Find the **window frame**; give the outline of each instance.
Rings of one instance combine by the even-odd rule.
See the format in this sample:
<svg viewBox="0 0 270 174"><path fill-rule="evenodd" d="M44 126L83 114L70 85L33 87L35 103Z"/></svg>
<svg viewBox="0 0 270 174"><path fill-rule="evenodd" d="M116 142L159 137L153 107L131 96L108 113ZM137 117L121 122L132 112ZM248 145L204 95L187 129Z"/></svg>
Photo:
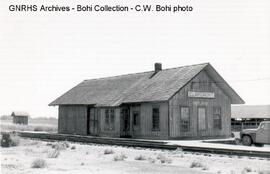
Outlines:
<svg viewBox="0 0 270 174"><path fill-rule="evenodd" d="M158 106L152 106L152 131L160 131L160 107ZM156 122L154 118L155 114L154 116L154 110L157 109L158 110L157 114L158 112L158 117L156 118L158 118ZM157 125L156 123L157 121Z"/></svg>
<svg viewBox="0 0 270 174"><path fill-rule="evenodd" d="M188 106L180 106L180 132L190 132L191 123L190 120L191 119L190 116L190 107ZM183 129L183 121L182 108L184 108L188 109L188 118L187 121L188 119L187 129ZM184 121L186 121L185 119Z"/></svg>
<svg viewBox="0 0 270 174"><path fill-rule="evenodd" d="M220 106L214 106L213 109L213 129L218 130L222 130L222 110ZM217 120L219 120L218 122L218 126L216 126L217 124L216 125L216 120ZM218 109L218 112L215 112L216 109ZM214 116L218 116L218 118L218 119L217 118L217 117Z"/></svg>
<svg viewBox="0 0 270 174"><path fill-rule="evenodd" d="M108 108L106 109L105 110L105 119L104 130L115 130L115 109L113 108Z"/></svg>
<svg viewBox="0 0 270 174"><path fill-rule="evenodd" d="M132 113L133 120L132 121L133 126L137 126L141 125L139 124L140 120L139 116L140 118L140 111L136 110L133 110ZM135 115L135 114L137 114L136 118Z"/></svg>

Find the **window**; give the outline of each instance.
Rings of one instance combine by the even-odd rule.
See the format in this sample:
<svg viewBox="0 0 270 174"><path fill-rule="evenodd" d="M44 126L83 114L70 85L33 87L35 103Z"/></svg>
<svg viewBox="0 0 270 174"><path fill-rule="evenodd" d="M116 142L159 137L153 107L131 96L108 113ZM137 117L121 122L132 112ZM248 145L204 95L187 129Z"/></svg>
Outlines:
<svg viewBox="0 0 270 174"><path fill-rule="evenodd" d="M115 116L114 109L106 109L105 112L105 130L114 130L115 128L115 123L114 125L115 120Z"/></svg>
<svg viewBox="0 0 270 174"><path fill-rule="evenodd" d="M114 125L115 116L114 109L111 109L110 112L110 129L113 130L115 129L115 123Z"/></svg>
<svg viewBox="0 0 270 174"><path fill-rule="evenodd" d="M189 108L187 107L180 107L180 116L181 120L180 127L181 132L186 132L190 131L190 121Z"/></svg>
<svg viewBox="0 0 270 174"><path fill-rule="evenodd" d="M198 107L198 129L201 130L206 130L206 108L204 107Z"/></svg>
<svg viewBox="0 0 270 174"><path fill-rule="evenodd" d="M195 82L191 82L191 88L192 90L195 89Z"/></svg>
<svg viewBox="0 0 270 174"><path fill-rule="evenodd" d="M160 129L159 125L160 127L159 123L160 124L159 112L159 108L158 107L154 107L152 110L152 128L155 132L156 131Z"/></svg>
<svg viewBox="0 0 270 174"><path fill-rule="evenodd" d="M222 129L222 125L221 112L221 108L219 107L214 107L213 110L213 125L214 129Z"/></svg>
<svg viewBox="0 0 270 174"><path fill-rule="evenodd" d="M109 109L106 109L105 112L105 129L109 129L109 123L110 125L109 120L110 120L109 117L110 117L109 113Z"/></svg>
<svg viewBox="0 0 270 174"><path fill-rule="evenodd" d="M135 126L139 125L139 111L133 111L133 125Z"/></svg>

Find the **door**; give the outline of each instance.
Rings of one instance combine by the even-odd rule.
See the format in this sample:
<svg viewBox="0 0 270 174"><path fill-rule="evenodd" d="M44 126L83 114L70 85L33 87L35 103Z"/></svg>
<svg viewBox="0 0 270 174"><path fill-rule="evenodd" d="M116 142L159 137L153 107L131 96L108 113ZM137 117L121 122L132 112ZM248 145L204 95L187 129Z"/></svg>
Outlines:
<svg viewBox="0 0 270 174"><path fill-rule="evenodd" d="M197 111L198 119L198 135L203 135L203 132L205 132L207 127L206 126L206 107L200 107L202 106L198 107Z"/></svg>
<svg viewBox="0 0 270 174"><path fill-rule="evenodd" d="M97 109L92 107L88 107L87 112L87 134L90 135L97 135L98 133L98 118Z"/></svg>
<svg viewBox="0 0 270 174"><path fill-rule="evenodd" d="M257 131L256 132L256 143L265 143L270 144L270 122L269 124L265 123L261 123Z"/></svg>
<svg viewBox="0 0 270 174"><path fill-rule="evenodd" d="M131 126L132 124L131 130L132 136L135 137L140 134L140 124L141 126L140 119L141 121L140 116L140 106L133 106L131 110L132 110L131 112L132 116L131 117L132 122Z"/></svg>
<svg viewBox="0 0 270 174"><path fill-rule="evenodd" d="M126 108L122 108L121 111L121 135L119 136L129 138L131 137L130 120L130 111L128 107L124 107Z"/></svg>

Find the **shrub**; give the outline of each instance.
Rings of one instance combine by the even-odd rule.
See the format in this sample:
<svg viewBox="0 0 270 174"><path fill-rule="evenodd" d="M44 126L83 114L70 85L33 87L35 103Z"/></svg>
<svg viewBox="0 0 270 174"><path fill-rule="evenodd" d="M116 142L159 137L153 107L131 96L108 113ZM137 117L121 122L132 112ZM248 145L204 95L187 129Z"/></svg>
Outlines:
<svg viewBox="0 0 270 174"><path fill-rule="evenodd" d="M138 155L140 156L136 156L135 159L136 160L146 160L146 157L142 155Z"/></svg>
<svg viewBox="0 0 270 174"><path fill-rule="evenodd" d="M168 158L161 154L160 153L157 157L158 161L159 159L161 163L172 163L172 159Z"/></svg>
<svg viewBox="0 0 270 174"><path fill-rule="evenodd" d="M71 148L71 150L75 150L76 148L76 146L74 144Z"/></svg>
<svg viewBox="0 0 270 174"><path fill-rule="evenodd" d="M43 159L37 158L39 159L36 159L32 162L31 167L32 168L45 168L47 165L46 161Z"/></svg>
<svg viewBox="0 0 270 174"><path fill-rule="evenodd" d="M205 166L199 161L193 161L190 166L190 168L201 168Z"/></svg>
<svg viewBox="0 0 270 174"><path fill-rule="evenodd" d="M111 149L105 149L104 152L105 155L109 154L113 154L115 152Z"/></svg>
<svg viewBox="0 0 270 174"><path fill-rule="evenodd" d="M49 151L48 156L48 158L56 158L60 155L60 151L58 149L54 149L54 150Z"/></svg>
<svg viewBox="0 0 270 174"><path fill-rule="evenodd" d="M126 155L121 153L120 155L115 155L113 159L115 161L122 161L126 159L128 157Z"/></svg>
<svg viewBox="0 0 270 174"><path fill-rule="evenodd" d="M250 167L245 167L243 170L243 171L248 173L253 171L252 170Z"/></svg>
<svg viewBox="0 0 270 174"><path fill-rule="evenodd" d="M168 164L172 163L172 159L170 158L166 158L166 157L162 159L160 159L161 164L162 163L168 163Z"/></svg>
<svg viewBox="0 0 270 174"><path fill-rule="evenodd" d="M54 144L53 143L52 148L59 150L66 150L67 147L68 149L69 145L67 142L59 142Z"/></svg>

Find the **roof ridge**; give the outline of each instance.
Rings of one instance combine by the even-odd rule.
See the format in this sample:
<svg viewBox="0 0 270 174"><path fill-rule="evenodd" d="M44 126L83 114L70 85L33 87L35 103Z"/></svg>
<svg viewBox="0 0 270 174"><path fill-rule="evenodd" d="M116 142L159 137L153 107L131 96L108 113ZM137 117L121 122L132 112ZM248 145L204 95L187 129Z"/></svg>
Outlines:
<svg viewBox="0 0 270 174"><path fill-rule="evenodd" d="M83 80L85 81L100 80L104 79L115 78L125 76L135 75L147 73L154 72L154 70L150 71L148 71L133 73L119 75L104 77L89 79ZM211 63L207 62L206 63L194 64L190 65L186 65L177 67L162 69L161 71L165 71L168 70L181 68L194 66L205 65L203 64L207 65Z"/></svg>

